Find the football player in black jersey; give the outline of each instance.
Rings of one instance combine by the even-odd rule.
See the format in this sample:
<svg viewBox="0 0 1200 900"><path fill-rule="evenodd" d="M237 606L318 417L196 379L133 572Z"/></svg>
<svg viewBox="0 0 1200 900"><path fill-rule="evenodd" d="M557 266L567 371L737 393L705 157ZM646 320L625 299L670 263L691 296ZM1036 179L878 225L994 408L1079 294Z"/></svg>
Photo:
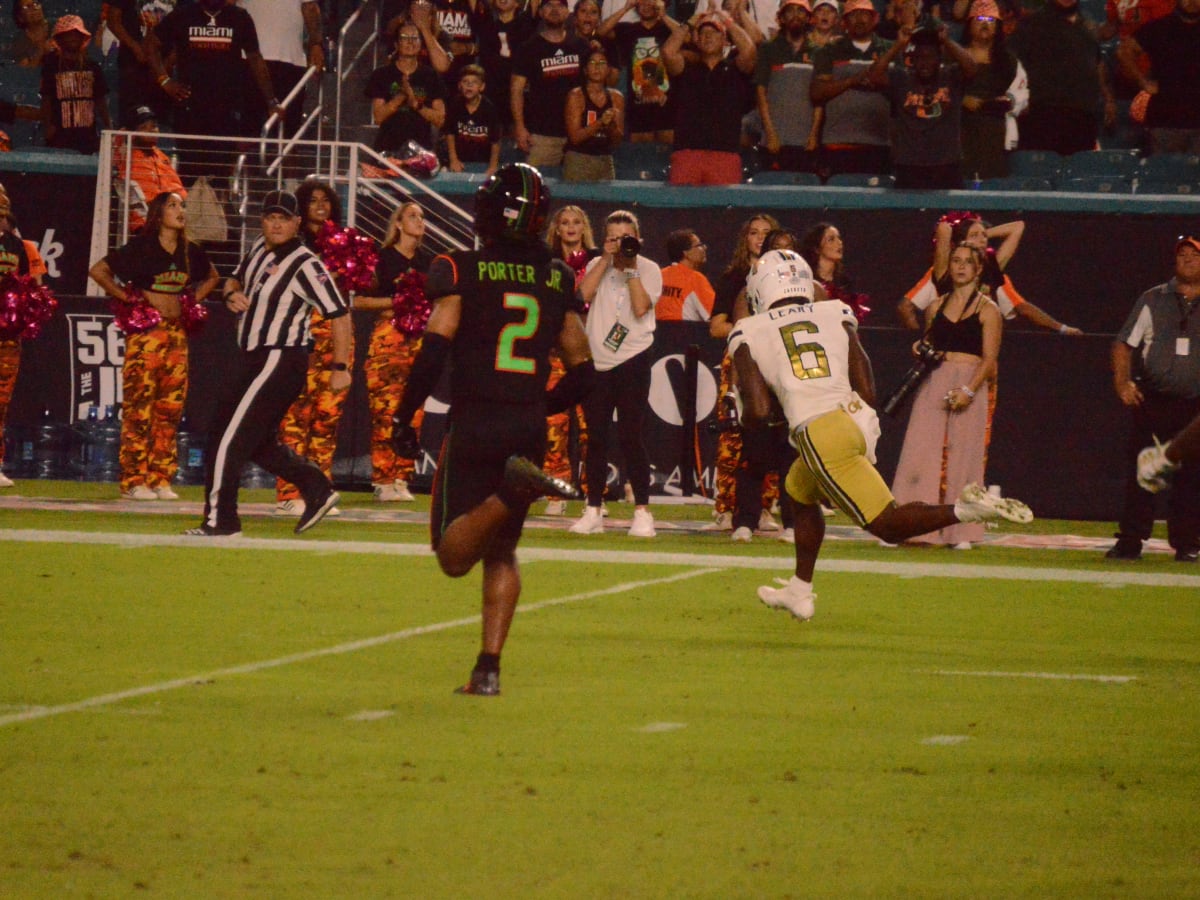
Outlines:
<svg viewBox="0 0 1200 900"><path fill-rule="evenodd" d="M483 562L482 649L468 683L457 692L481 695L499 694L499 659L520 595L520 577L515 552L530 503L542 496L578 497L572 485L541 473L546 444L546 416L576 405L589 388L594 370L575 295L575 274L538 239L550 200L538 170L522 163L503 166L476 193L475 228L484 245L478 250L453 252L435 258L429 268L426 291L435 304L392 431L397 454L415 458L420 450L411 421L435 385L447 360L451 366L451 408L432 492L431 536L440 566L450 577L460 577ZM558 345L568 373L548 394L549 351Z"/></svg>

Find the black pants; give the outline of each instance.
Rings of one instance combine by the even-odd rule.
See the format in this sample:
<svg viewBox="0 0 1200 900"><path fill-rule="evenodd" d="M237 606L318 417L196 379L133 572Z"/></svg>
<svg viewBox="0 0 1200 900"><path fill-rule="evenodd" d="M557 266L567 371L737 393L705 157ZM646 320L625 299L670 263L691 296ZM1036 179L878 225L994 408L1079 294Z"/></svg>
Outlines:
<svg viewBox="0 0 1200 900"><path fill-rule="evenodd" d="M614 410L617 415L617 434L627 475L632 488L636 505L648 504L650 472L649 460L644 441L644 422L648 401L651 376L651 351L647 349L610 370L596 373L594 387L583 403L588 429L588 441L586 454L587 500L589 506L599 506L603 500L608 470L608 438Z"/></svg>
<svg viewBox="0 0 1200 900"><path fill-rule="evenodd" d="M1065 156L1094 149L1099 132L1099 118L1097 113L1063 107L1030 105L1021 119L1019 145L1020 150L1049 150Z"/></svg>
<svg viewBox="0 0 1200 900"><path fill-rule="evenodd" d="M756 530L762 511L762 480L770 471L778 472L780 477L780 508L783 527L789 528L794 526L794 510L792 501L784 488L783 482L797 454L788 441L786 427L743 430L741 461L735 475L736 508L733 519L733 528L745 527Z"/></svg>
<svg viewBox="0 0 1200 900"><path fill-rule="evenodd" d="M1146 390L1144 404L1133 409L1133 419L1123 464L1127 479L1123 508L1117 538L1142 541L1150 538L1154 521L1156 496L1139 488L1136 478L1136 459L1139 451L1152 444L1155 434L1164 444L1200 412L1200 400L1188 400L1154 394ZM1188 551L1200 548L1200 465L1186 464L1174 475L1167 493L1167 509L1168 543L1176 550Z"/></svg>
<svg viewBox="0 0 1200 900"><path fill-rule="evenodd" d="M278 435L283 416L304 388L309 361L308 349L289 348L254 351L242 354L243 369L219 404L208 437L205 474L205 523L223 529L241 529L238 514L238 488L243 467L247 461L253 461L269 472L294 484L307 504L323 500L331 485L319 468L279 442Z"/></svg>

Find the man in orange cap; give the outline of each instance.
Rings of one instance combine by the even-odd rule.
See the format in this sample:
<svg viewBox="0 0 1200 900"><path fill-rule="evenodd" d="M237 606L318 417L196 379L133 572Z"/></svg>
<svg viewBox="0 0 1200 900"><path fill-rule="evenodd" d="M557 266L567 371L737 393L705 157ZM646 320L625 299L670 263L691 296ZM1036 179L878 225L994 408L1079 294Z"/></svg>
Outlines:
<svg viewBox="0 0 1200 900"><path fill-rule="evenodd" d="M814 107L809 95L813 74L813 56L817 48L808 40L811 11L810 0L783 0L778 11L779 30L773 39L759 47L755 76L755 86L757 107L763 130L762 159L765 169L816 172L816 154L822 111Z"/></svg>
<svg viewBox="0 0 1200 900"><path fill-rule="evenodd" d="M871 65L886 53L893 43L874 33L880 17L871 0L847 0L843 7L842 17L845 33L834 40L815 55L813 80L810 92L812 103L825 107L825 118L822 130L822 165L829 173L852 172L879 174L886 172L890 166L890 103L878 85L873 84L868 74Z"/></svg>

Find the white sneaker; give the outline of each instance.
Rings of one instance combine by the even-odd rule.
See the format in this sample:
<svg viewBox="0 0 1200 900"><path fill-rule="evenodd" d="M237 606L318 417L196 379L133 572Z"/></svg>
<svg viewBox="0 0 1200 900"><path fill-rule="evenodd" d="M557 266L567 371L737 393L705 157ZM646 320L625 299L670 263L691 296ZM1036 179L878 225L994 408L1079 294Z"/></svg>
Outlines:
<svg viewBox="0 0 1200 900"><path fill-rule="evenodd" d="M396 479L393 486L396 495L395 499L399 502L414 502L415 498L409 489L405 480Z"/></svg>
<svg viewBox="0 0 1200 900"><path fill-rule="evenodd" d="M586 535L603 533L604 529L603 517L599 507L587 506L581 518L568 529L572 533Z"/></svg>
<svg viewBox="0 0 1200 900"><path fill-rule="evenodd" d="M783 528L776 537L778 541L790 544L794 544L795 542L794 528Z"/></svg>
<svg viewBox="0 0 1200 900"><path fill-rule="evenodd" d="M1140 487L1151 493L1157 493L1167 488L1169 477L1180 468L1179 464L1171 462L1165 455L1165 447L1155 436L1155 444L1140 451L1137 458L1137 480Z"/></svg>
<svg viewBox="0 0 1200 900"><path fill-rule="evenodd" d="M780 578L774 579L781 587L760 586L756 591L761 601L770 608L787 609L795 618L806 621L812 618L815 613L815 603L816 595L810 591L806 591L794 578L785 580Z"/></svg>
<svg viewBox="0 0 1200 900"><path fill-rule="evenodd" d="M179 495L171 489L171 487L167 485L163 485L152 489L159 500L179 500Z"/></svg>
<svg viewBox="0 0 1200 900"><path fill-rule="evenodd" d="M376 484L373 486L375 500L381 502L402 502L402 497L396 488L396 482L385 484Z"/></svg>
<svg viewBox="0 0 1200 900"><path fill-rule="evenodd" d="M289 517L298 518L303 515L305 508L305 502L301 498L279 501L276 505L272 514L278 517Z"/></svg>
<svg viewBox="0 0 1200 900"><path fill-rule="evenodd" d="M837 510L823 503L821 505L822 515L827 518L837 515Z"/></svg>
<svg viewBox="0 0 1200 900"><path fill-rule="evenodd" d="M649 511L644 509L635 509L633 516L632 523L628 533L629 537L648 538L652 538L656 536L653 517Z"/></svg>
<svg viewBox="0 0 1200 900"><path fill-rule="evenodd" d="M544 514L548 516L565 516L567 512L567 504L565 499L551 499L547 501Z"/></svg>
<svg viewBox="0 0 1200 900"><path fill-rule="evenodd" d="M970 550L972 549L972 543L969 541L962 541L952 545L952 549L957 551Z"/></svg>
<svg viewBox="0 0 1200 900"><path fill-rule="evenodd" d="M735 542L749 543L752 541L753 533L749 527L741 526L734 530L731 536L731 540Z"/></svg>
<svg viewBox="0 0 1200 900"><path fill-rule="evenodd" d="M624 502L630 503L634 503L635 499L632 487L630 483L626 482L624 486Z"/></svg>
<svg viewBox="0 0 1200 900"><path fill-rule="evenodd" d="M136 485L129 490L121 493L121 498L126 500L145 501L151 501L159 499L155 491L144 485Z"/></svg>
<svg viewBox="0 0 1200 900"><path fill-rule="evenodd" d="M960 522L983 522L1003 518L1016 523L1025 524L1032 522L1034 517L1029 507L1020 501L991 494L979 484L970 484L964 487L954 506L954 511Z"/></svg>
<svg viewBox="0 0 1200 900"><path fill-rule="evenodd" d="M325 517L328 518L334 518L342 516L342 512L338 506L333 506L326 512Z"/></svg>
<svg viewBox="0 0 1200 900"><path fill-rule="evenodd" d="M609 513L606 502L602 501L600 509L600 513L602 517L608 517Z"/></svg>
<svg viewBox="0 0 1200 900"><path fill-rule="evenodd" d="M0 488L14 487L14 482L6 476L0 471Z"/></svg>
<svg viewBox="0 0 1200 900"><path fill-rule="evenodd" d="M761 512L757 528L761 531L779 531L781 527L779 523L774 519L769 510L765 509Z"/></svg>
<svg viewBox="0 0 1200 900"><path fill-rule="evenodd" d="M728 512L724 512L715 515L712 522L701 527L700 531L728 531L732 529L732 513Z"/></svg>

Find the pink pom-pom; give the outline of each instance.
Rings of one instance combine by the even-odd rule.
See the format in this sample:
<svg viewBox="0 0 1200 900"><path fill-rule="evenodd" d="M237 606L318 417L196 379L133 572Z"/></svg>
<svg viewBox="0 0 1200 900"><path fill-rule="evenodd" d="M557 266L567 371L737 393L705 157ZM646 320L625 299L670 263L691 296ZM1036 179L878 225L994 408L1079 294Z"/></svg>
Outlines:
<svg viewBox="0 0 1200 900"><path fill-rule="evenodd" d="M191 287L187 287L180 296L181 310L181 323L187 334L195 334L203 328L208 316L208 310L204 303L196 298L195 294Z"/></svg>
<svg viewBox="0 0 1200 900"><path fill-rule="evenodd" d="M0 284L0 339L35 339L57 309L58 302L52 291L48 287L38 284L33 277L24 275L9 275Z"/></svg>
<svg viewBox="0 0 1200 900"><path fill-rule="evenodd" d="M842 302L850 306L859 324L863 323L872 310L869 304L870 298L868 294L850 291L840 287L831 282L821 283L829 299Z"/></svg>
<svg viewBox="0 0 1200 900"><path fill-rule="evenodd" d="M160 324L162 320L161 313L146 300L141 290L129 285L126 289L126 301L121 301L114 299L110 305L118 327L126 334L143 333Z"/></svg>
<svg viewBox="0 0 1200 900"><path fill-rule="evenodd" d="M396 329L409 337L418 336L423 333L432 311L432 307L425 293L425 274L417 271L408 271L398 280L396 292L393 296L393 324Z"/></svg>
<svg viewBox="0 0 1200 900"><path fill-rule="evenodd" d="M326 221L315 242L323 262L333 275L340 290L360 292L370 289L378 256L374 243L369 237L352 228L341 229L332 221Z"/></svg>

